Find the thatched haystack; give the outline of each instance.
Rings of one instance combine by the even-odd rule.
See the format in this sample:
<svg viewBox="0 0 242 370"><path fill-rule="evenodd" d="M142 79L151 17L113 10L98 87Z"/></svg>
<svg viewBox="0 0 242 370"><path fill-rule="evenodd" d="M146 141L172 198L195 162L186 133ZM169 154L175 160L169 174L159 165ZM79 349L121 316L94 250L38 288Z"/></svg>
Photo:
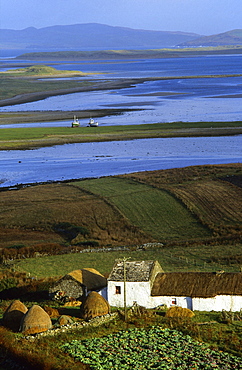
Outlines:
<svg viewBox="0 0 242 370"><path fill-rule="evenodd" d="M19 331L21 320L28 310L26 306L20 301L18 300L14 300L9 306L5 312L3 316L3 325L8 328L15 332Z"/></svg>
<svg viewBox="0 0 242 370"><path fill-rule="evenodd" d="M83 303L80 308L80 313L81 317L85 320L89 320L95 317L102 316L108 314L110 311L110 306L108 302L98 293L94 291L93 291L86 297Z"/></svg>
<svg viewBox="0 0 242 370"><path fill-rule="evenodd" d="M194 316L195 315L194 312L187 308L183 308L178 306L172 306L174 307L170 307L166 313L165 317L172 318L190 318Z"/></svg>
<svg viewBox="0 0 242 370"><path fill-rule="evenodd" d="M24 335L27 335L34 334L46 331L52 328L52 323L50 317L44 309L37 305L33 305L24 316L21 323L20 330Z"/></svg>

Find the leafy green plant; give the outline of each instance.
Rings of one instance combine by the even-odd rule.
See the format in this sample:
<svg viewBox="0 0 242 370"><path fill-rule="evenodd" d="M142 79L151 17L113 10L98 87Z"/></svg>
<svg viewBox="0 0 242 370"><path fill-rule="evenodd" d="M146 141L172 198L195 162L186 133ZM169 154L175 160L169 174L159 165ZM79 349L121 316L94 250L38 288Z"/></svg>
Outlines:
<svg viewBox="0 0 242 370"><path fill-rule="evenodd" d="M148 330L135 328L113 334L100 338L89 339L81 341L77 340L64 344L61 348L77 360L83 363L89 365L91 369L132 369L136 370L149 369L178 369L182 370L189 369L218 369L222 370L237 369L241 369L241 360L235 356L221 352L209 349L207 345L194 341L189 335L184 335L176 330L166 329L156 326Z"/></svg>

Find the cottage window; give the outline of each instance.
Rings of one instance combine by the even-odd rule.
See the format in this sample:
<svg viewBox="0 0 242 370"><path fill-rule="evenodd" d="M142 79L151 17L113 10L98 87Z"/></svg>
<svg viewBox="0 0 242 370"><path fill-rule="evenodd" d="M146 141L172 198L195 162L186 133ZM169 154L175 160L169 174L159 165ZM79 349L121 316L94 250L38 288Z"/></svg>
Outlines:
<svg viewBox="0 0 242 370"><path fill-rule="evenodd" d="M121 286L116 286L115 289L115 293L117 294L121 294Z"/></svg>
<svg viewBox="0 0 242 370"><path fill-rule="evenodd" d="M177 299L176 298L172 298L172 303L171 301L172 305L176 305L177 303Z"/></svg>

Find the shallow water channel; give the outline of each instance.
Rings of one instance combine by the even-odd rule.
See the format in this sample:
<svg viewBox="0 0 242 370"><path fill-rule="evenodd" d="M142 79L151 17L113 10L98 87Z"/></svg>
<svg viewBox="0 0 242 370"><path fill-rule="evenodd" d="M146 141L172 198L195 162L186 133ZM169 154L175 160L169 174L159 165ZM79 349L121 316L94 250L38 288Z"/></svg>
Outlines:
<svg viewBox="0 0 242 370"><path fill-rule="evenodd" d="M26 184L38 182L57 181L114 175L142 171L168 169L196 165L231 163L242 163L242 135L237 136L215 137L175 138L143 139L139 140L105 142L87 143L68 144L31 150L22 150L0 151L0 187L13 186L19 184Z"/></svg>

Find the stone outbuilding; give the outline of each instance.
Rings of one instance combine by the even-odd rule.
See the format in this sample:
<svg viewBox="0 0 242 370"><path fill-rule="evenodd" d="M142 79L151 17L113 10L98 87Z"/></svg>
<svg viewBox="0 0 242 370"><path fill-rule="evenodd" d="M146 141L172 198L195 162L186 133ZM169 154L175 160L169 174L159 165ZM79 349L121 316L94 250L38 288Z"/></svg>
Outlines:
<svg viewBox="0 0 242 370"><path fill-rule="evenodd" d="M85 268L83 269L75 270L67 274L55 283L52 286L49 291L50 298L65 301L71 300L82 301L86 297L89 292L94 291L98 292L103 290L103 295L107 286L107 279L101 274L97 270L90 268Z"/></svg>

